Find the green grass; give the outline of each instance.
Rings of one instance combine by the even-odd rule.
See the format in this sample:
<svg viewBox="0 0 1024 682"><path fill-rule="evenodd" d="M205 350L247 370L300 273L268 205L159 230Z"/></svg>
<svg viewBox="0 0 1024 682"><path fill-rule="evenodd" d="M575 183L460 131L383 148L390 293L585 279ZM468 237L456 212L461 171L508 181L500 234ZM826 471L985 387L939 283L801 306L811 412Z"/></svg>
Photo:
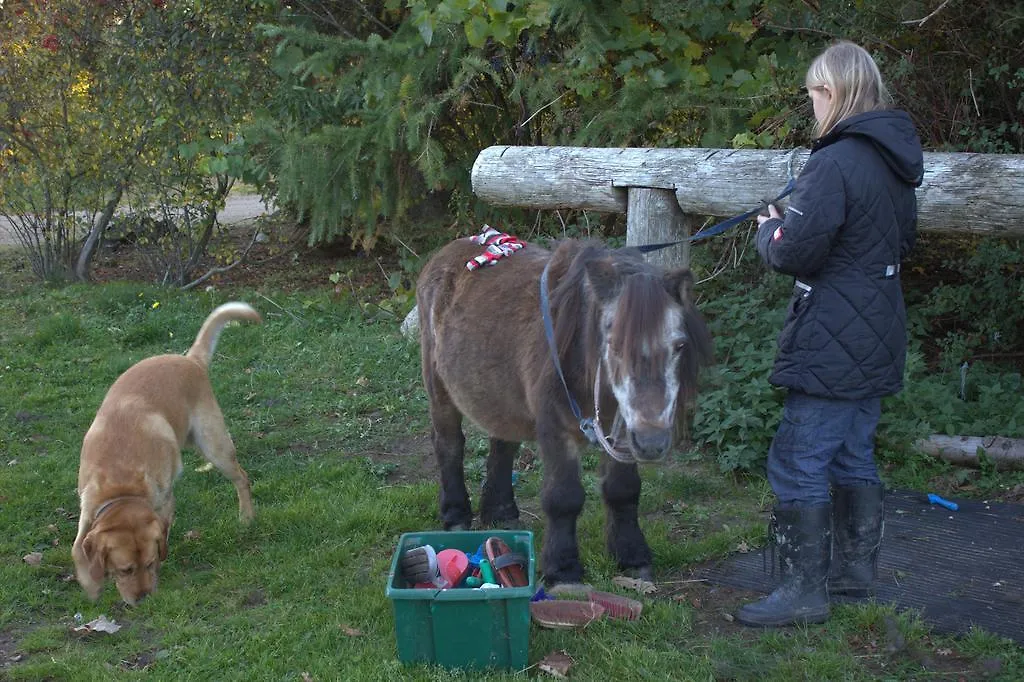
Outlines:
<svg viewBox="0 0 1024 682"><path fill-rule="evenodd" d="M384 590L390 557L401 532L437 529L437 484L426 441L427 409L419 378L418 349L402 340L394 323L367 323L356 302L321 291L248 290L178 293L133 283L49 288L26 283L4 260L4 290L0 297L0 573L0 679L100 680L148 678L166 680L354 680L512 679L513 674L464 674L430 666L402 666L397 660L392 611ZM529 676L549 652L564 650L574 661L569 677L584 680L836 679L1020 679L1024 674L1024 651L981 631L959 639L936 636L916 616L876 605L841 606L827 625L762 633L738 627L724 616L742 596L686 582L694 565L763 542L768 490L762 478L721 473L714 459L682 454L666 466L644 469L643 525L654 550L659 592L644 598L645 613L639 622L601 622L579 633L531 629ZM186 351L204 317L218 302L245 299L263 312L265 325L232 325L222 335L210 374L243 463L252 480L258 518L248 529L239 525L233 487L215 471L200 471L198 455L185 453L185 473L176 485L177 514L158 592L133 609L121 605L111 585L94 605L72 579L70 552L78 509L75 490L80 442L108 386L130 364L156 353ZM580 524L581 547L590 582L607 590L618 571L603 550L596 453L584 458L584 480L589 496ZM524 523L542 539L536 466L523 472L517 487ZM469 488L479 490L485 441L473 431L467 437ZM116 635L75 635L76 613L86 622L104 613L124 627ZM893 470L897 481L930 480L945 469L916 460L916 470ZM42 565L32 567L21 560L29 552L42 552Z"/></svg>

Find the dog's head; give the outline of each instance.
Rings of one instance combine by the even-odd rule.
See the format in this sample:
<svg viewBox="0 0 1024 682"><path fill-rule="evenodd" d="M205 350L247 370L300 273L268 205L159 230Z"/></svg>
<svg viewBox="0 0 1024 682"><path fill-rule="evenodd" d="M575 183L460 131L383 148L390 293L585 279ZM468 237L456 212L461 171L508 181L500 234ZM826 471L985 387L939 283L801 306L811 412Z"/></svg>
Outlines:
<svg viewBox="0 0 1024 682"><path fill-rule="evenodd" d="M98 596L105 577L112 576L119 592L126 603L133 605L156 589L160 563L167 558L167 527L148 505L139 500L123 502L105 511L97 518L82 544L85 565L79 567L79 579L93 600ZM87 576L89 581L81 579Z"/></svg>

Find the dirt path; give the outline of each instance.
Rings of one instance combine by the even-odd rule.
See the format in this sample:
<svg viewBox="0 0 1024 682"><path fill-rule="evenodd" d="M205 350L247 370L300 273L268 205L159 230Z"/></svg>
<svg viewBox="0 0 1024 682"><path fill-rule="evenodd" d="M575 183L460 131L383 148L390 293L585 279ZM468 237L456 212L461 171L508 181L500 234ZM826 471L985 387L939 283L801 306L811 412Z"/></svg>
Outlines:
<svg viewBox="0 0 1024 682"><path fill-rule="evenodd" d="M221 224L228 225L244 222L274 211L276 207L272 203L269 207L264 203L259 195L251 194L241 194L237 195L231 195L227 198L225 207L218 215L218 219Z"/></svg>
<svg viewBox="0 0 1024 682"><path fill-rule="evenodd" d="M228 195L225 206L218 214L219 222L224 225L238 224L255 218L273 211L275 207L264 204L260 196L253 194ZM18 242L10 222L5 217L0 217L0 245L17 245Z"/></svg>

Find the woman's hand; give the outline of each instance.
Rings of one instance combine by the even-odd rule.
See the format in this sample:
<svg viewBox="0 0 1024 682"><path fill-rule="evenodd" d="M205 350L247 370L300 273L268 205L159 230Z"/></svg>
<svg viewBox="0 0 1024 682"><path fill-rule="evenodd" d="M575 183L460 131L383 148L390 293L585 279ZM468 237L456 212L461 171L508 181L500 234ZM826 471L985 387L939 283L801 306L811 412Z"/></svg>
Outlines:
<svg viewBox="0 0 1024 682"><path fill-rule="evenodd" d="M756 218L759 226L769 219L782 219L783 217L774 204L768 204L768 211L769 215L765 216L759 214Z"/></svg>

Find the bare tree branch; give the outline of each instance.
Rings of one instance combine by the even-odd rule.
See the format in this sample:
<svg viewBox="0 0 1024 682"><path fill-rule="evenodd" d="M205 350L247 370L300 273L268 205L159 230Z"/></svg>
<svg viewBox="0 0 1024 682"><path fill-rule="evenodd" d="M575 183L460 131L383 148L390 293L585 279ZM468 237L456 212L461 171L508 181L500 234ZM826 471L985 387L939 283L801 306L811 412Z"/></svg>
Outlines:
<svg viewBox="0 0 1024 682"><path fill-rule="evenodd" d="M938 13L951 1L949 0L944 0L938 7L925 17L919 19L902 21L901 23L905 25L915 24L919 27Z"/></svg>
<svg viewBox="0 0 1024 682"><path fill-rule="evenodd" d="M973 83L973 78L972 69L968 69L968 76L969 88L971 96L977 116L980 118L981 114L977 99L974 92Z"/></svg>
<svg viewBox="0 0 1024 682"><path fill-rule="evenodd" d="M776 30L797 33L808 33L822 35L830 38L837 41L840 37L827 31L809 27L794 27L781 25L772 23L767 23L764 27ZM875 42L897 54L904 55L904 52L890 43L876 38Z"/></svg>
<svg viewBox="0 0 1024 682"><path fill-rule="evenodd" d="M326 25L334 27L340 34L347 38L352 39L356 37L342 25L333 15L329 10L325 10L326 14L319 12L313 7L311 3L301 1L296 3L300 7L310 16L316 19Z"/></svg>
<svg viewBox="0 0 1024 682"><path fill-rule="evenodd" d="M362 11L366 18L383 30L390 36L393 32L390 27L383 23L372 14L366 6L366 3L359 0L351 0L351 4Z"/></svg>
<svg viewBox="0 0 1024 682"><path fill-rule="evenodd" d="M250 250L255 244L260 233L260 229L256 228L254 231L252 239L241 255L233 262L226 266L212 268L195 280L182 286L181 290L185 291L190 290L201 284L211 278L212 276L230 271L245 260Z"/></svg>

